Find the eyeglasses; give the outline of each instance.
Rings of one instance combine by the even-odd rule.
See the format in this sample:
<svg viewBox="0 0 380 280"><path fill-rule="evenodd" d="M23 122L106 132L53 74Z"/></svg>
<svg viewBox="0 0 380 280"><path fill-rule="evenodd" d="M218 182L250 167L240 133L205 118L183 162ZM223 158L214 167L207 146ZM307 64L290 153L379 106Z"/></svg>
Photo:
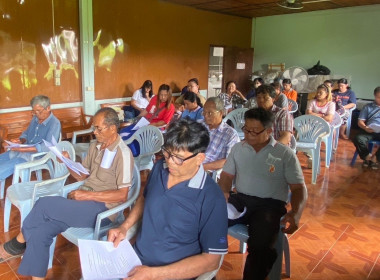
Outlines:
<svg viewBox="0 0 380 280"><path fill-rule="evenodd" d="M41 113L47 109L45 108L39 111L35 110L33 110L31 111L32 115L38 115L43 114Z"/></svg>
<svg viewBox="0 0 380 280"><path fill-rule="evenodd" d="M242 127L243 132L249 134L253 136L256 136L260 134L266 130L268 128L265 128L262 130L258 132L256 132L252 130L247 130L245 126Z"/></svg>
<svg viewBox="0 0 380 280"><path fill-rule="evenodd" d="M212 111L208 112L204 111L202 113L203 116L209 116L209 117L215 114L216 113L220 112L218 111Z"/></svg>
<svg viewBox="0 0 380 280"><path fill-rule="evenodd" d="M161 148L163 155L165 158L167 160L171 158L175 164L180 166L182 165L184 161L188 160L198 155L198 153L196 153L190 156L185 158L181 158L177 156L174 155L167 150L162 146Z"/></svg>
<svg viewBox="0 0 380 280"><path fill-rule="evenodd" d="M100 133L105 129L109 127L105 127L101 128L97 126L93 126L91 127L92 131L94 131L95 133L96 130Z"/></svg>

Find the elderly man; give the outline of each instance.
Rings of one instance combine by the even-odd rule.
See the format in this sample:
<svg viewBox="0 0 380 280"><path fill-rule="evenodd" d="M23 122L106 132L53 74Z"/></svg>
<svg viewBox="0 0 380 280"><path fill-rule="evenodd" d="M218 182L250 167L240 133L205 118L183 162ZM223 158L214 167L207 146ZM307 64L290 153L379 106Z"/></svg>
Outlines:
<svg viewBox="0 0 380 280"><path fill-rule="evenodd" d="M272 130L273 136L276 141L285 145L289 145L293 131L293 118L286 108L284 109L277 107L274 103L277 96L275 89L269 85L260 85L256 90L256 99L258 107L274 113L274 120Z"/></svg>
<svg viewBox="0 0 380 280"><path fill-rule="evenodd" d="M140 196L130 214L120 228L110 230L108 240L113 242L116 247L125 236L128 230L142 218L142 224L134 248L143 265L134 268L129 274L127 279L192 279L206 272L215 270L218 266L222 254L226 254L228 249L227 240L227 214L226 203L220 188L205 172L202 164L209 141L208 132L204 125L193 121L184 119L170 125L165 135L165 143L162 148L164 158L156 163L151 172L146 186L142 196Z"/></svg>
<svg viewBox="0 0 380 280"><path fill-rule="evenodd" d="M224 105L222 100L217 97L210 97L206 102L203 111L204 121L209 130L210 136L210 143L206 151L206 157L203 163L204 169L212 171L217 170L222 168L231 149L236 143L240 141L239 137L235 129L234 129L224 122L222 121L224 109Z"/></svg>
<svg viewBox="0 0 380 280"><path fill-rule="evenodd" d="M233 147L224 167L219 182L227 200L232 205L240 212L246 211L242 217L235 220L229 220L229 225L240 223L249 225L248 254L245 265L244 274L244 280L259 279L265 279L277 257L276 251L273 247L277 238L280 227L280 220L283 215L282 222L285 226L282 232L293 233L297 228L307 197L307 192L301 168L295 153L288 147L284 145L279 145L272 135L273 114L269 111L261 108L248 110L245 114L245 124L243 128L245 140L237 144ZM291 192L291 209L288 213L285 206L287 204L289 187ZM236 193L230 193L233 181L235 183Z"/></svg>
<svg viewBox="0 0 380 280"><path fill-rule="evenodd" d="M376 170L379 168L380 154L380 148L377 149L377 151L372 151L371 155L368 149L368 142L372 140L380 141L380 87L376 87L374 90L374 101L366 105L361 111L358 120L358 126L361 128L361 132L356 136L353 142L358 152L360 157L363 161L363 167L369 167L372 169Z"/></svg>
<svg viewBox="0 0 380 280"><path fill-rule="evenodd" d="M130 150L121 139L117 132L119 121L117 113L112 108L103 108L96 113L93 120L94 131L97 141L91 144L88 154L82 165L89 170L89 175L78 175L70 170L70 173L78 180L86 180L82 188L69 193L68 199L61 197L43 197L38 200L29 214L24 220L22 230L16 237L0 246L0 254L1 262L24 254L18 272L23 275L31 275L33 279L44 279L47 271L49 256L49 248L52 242L53 238L70 227L94 227L98 214L127 200L128 191L132 181L133 161ZM102 160L106 152L108 165ZM114 158L109 162L110 154Z"/></svg>
<svg viewBox="0 0 380 280"><path fill-rule="evenodd" d="M37 152L46 152L50 150L42 143L43 139L51 141L53 135L57 141L58 140L61 132L61 125L58 119L52 114L50 107L50 101L48 97L43 95L39 95L32 98L30 102L32 109L33 118L27 129L22 134L18 139L11 139L11 142L21 144L30 144L35 146L25 147L16 147L10 148L10 150L4 153L0 154L0 181L5 179L13 174L15 165L21 163L25 162L30 160L30 154ZM3 146L7 146L6 142Z"/></svg>

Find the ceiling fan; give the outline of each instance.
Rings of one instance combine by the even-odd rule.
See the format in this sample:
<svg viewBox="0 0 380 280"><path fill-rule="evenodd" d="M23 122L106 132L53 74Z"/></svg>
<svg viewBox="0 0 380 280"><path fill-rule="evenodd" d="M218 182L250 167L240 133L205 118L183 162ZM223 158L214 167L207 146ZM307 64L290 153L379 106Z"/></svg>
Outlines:
<svg viewBox="0 0 380 280"><path fill-rule="evenodd" d="M314 0L310 1L294 0L281 0L277 2L277 6L278 5L284 8L291 9L301 9L303 8L303 4L315 3L320 2L326 2L331 0Z"/></svg>

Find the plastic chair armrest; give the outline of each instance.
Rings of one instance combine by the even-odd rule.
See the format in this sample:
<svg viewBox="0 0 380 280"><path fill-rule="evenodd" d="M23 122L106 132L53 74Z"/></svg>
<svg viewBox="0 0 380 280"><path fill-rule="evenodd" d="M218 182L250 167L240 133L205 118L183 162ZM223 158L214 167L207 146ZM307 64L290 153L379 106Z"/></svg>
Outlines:
<svg viewBox="0 0 380 280"><path fill-rule="evenodd" d="M76 142L77 136L82 135L84 135L89 134L93 132L92 128L89 128L87 129L76 131L73 132L72 141L73 146L75 143L76 145Z"/></svg>
<svg viewBox="0 0 380 280"><path fill-rule="evenodd" d="M64 186L62 189L62 193L60 194L64 197L67 197L68 193L79 188L80 186L84 184L85 181L80 181Z"/></svg>
<svg viewBox="0 0 380 280"><path fill-rule="evenodd" d="M50 158L50 154L48 152L45 156L39 159L32 161L22 163L15 165L13 177L12 182L12 184L18 183L19 176L24 182L25 178L25 172L28 172L30 168L35 167L35 170L39 170L37 167L41 165L46 163Z"/></svg>

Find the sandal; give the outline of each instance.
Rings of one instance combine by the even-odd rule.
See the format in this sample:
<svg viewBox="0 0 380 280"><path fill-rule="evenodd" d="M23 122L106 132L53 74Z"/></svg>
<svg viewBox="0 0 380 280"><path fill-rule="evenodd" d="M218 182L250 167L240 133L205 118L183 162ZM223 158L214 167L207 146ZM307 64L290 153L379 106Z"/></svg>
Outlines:
<svg viewBox="0 0 380 280"><path fill-rule="evenodd" d="M379 163L377 162L370 161L370 166L372 170L378 170L379 168Z"/></svg>

